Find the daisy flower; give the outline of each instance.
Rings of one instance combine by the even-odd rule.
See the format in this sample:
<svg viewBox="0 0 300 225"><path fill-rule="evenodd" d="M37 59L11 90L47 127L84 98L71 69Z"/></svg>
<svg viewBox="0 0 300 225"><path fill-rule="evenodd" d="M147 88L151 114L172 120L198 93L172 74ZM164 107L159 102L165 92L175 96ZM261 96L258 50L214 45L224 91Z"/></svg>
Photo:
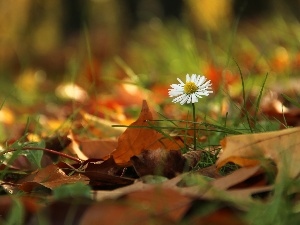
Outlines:
<svg viewBox="0 0 300 225"><path fill-rule="evenodd" d="M173 88L169 89L168 88L169 92L168 93L170 97L177 97L172 100L172 102L176 103L178 102L182 105L186 103L193 103L198 102L198 98L202 98L202 96L207 96L211 93L214 93L211 89L211 81L206 79L206 77L204 76L194 74L190 77L188 73L186 76L186 83L182 82L178 77L177 80L181 83L179 84L175 84L169 85Z"/></svg>

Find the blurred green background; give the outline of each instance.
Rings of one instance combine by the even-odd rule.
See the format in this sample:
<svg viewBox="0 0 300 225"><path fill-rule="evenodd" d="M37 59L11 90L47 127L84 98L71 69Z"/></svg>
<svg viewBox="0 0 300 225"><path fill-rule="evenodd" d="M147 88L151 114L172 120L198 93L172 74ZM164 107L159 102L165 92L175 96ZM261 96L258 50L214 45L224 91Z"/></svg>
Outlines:
<svg viewBox="0 0 300 225"><path fill-rule="evenodd" d="M162 73L177 73L172 70L173 65L178 73L185 72L193 67L186 64L195 65L195 58L184 60L190 54L194 54L205 60L219 61L224 55L218 53L220 47L225 51L232 44L228 38L237 30L244 33L248 39L243 42L243 46L235 46L241 48L251 45L257 45L249 51L261 51L265 54L273 54L266 50L265 42L273 49L272 45L268 42L275 36L276 45L285 45L281 39L286 31L286 39L291 39L291 33L287 33L286 27L299 26L300 12L300 0L277 1L267 0L262 1L256 0L249 1L243 0L131 0L34 0L11 1L0 0L0 76L17 76L27 68L44 71L48 78L61 78L70 68L70 64L76 64L78 71L86 66L86 60L93 60L101 64L101 71L106 63L113 61L114 57L119 56L139 73L156 74L158 69ZM277 23L276 31L271 23L263 27L263 21L278 21L283 18L285 22L280 28ZM299 49L299 33L295 40L297 46L293 46L293 51ZM183 60L186 67L176 63ZM268 37L266 27L273 37ZM208 47L209 45L214 45L214 50ZM254 29L258 33L253 33ZM260 41L261 36L264 41Z"/></svg>
<svg viewBox="0 0 300 225"><path fill-rule="evenodd" d="M252 108L257 106L253 103L262 90L272 94L261 100L264 104L263 108L274 112L272 104L279 103L278 99L282 93L299 100L300 44L300 0L114 0L20 0L16 1L0 0L0 100L3 105L0 111L0 120L7 124L8 131L17 118L24 121L30 115L45 116L62 121L74 112L77 107L82 107L90 113L102 117L115 117L111 120L123 123L125 119L137 116L142 99L146 99L152 108L176 119L185 118L182 109L170 106L171 100L168 95L169 84L176 82L177 76L184 80L185 74L202 74L212 81L214 94L202 100L200 115L210 112L211 117L221 121L228 116L239 118L240 111L236 106L244 103L243 90ZM282 110L279 106L278 111L281 117ZM244 78L244 85L241 80L241 73ZM269 78L264 84L267 73ZM121 115L123 119L116 118Z"/></svg>

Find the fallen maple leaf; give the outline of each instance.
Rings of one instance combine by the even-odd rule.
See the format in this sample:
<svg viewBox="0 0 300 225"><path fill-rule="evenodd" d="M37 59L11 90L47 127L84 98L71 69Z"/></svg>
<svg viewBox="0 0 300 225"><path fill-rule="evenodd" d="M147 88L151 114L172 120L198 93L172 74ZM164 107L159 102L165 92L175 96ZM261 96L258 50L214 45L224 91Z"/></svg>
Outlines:
<svg viewBox="0 0 300 225"><path fill-rule="evenodd" d="M126 129L124 133L120 136L118 140L118 144L116 150L111 154L118 165L127 166L131 165L130 160L131 156L139 155L144 149L151 150L161 149L172 150L178 150L183 147L183 143L181 140L179 141L172 140L167 138L157 131L153 129L149 126L149 121L153 120L153 116L150 110L146 101L144 100L142 105L142 109L139 118Z"/></svg>
<svg viewBox="0 0 300 225"><path fill-rule="evenodd" d="M300 127L295 128L291 128L279 131L251 134L239 135L227 137L221 141L223 151L216 163L217 167L219 168L223 166L228 162L232 162L241 166L252 166L260 164L260 159L265 158L273 160L276 163L278 171L277 179L286 175L291 178L295 178L299 175L300 171L299 163L300 159L300 141L299 137L300 131Z"/></svg>

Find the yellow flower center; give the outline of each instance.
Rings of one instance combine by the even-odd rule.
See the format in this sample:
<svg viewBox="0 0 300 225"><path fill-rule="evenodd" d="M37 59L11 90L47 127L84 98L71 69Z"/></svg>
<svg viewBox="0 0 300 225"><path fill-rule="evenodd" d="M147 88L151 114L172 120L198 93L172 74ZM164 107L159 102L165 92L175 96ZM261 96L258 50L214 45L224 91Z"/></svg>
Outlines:
<svg viewBox="0 0 300 225"><path fill-rule="evenodd" d="M184 86L184 91L186 94L190 94L195 93L198 89L198 88L194 82L187 82Z"/></svg>

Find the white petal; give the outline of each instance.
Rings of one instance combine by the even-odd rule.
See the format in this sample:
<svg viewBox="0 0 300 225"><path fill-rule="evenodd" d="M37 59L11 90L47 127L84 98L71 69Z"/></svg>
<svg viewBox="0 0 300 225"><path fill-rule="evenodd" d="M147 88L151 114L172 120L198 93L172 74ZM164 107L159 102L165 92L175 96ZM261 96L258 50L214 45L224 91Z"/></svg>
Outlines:
<svg viewBox="0 0 300 225"><path fill-rule="evenodd" d="M190 103L192 99L191 95L189 95L187 100L187 104L189 104Z"/></svg>
<svg viewBox="0 0 300 225"><path fill-rule="evenodd" d="M176 102L174 103L179 102L185 97L185 94L181 95L172 100L172 102Z"/></svg>
<svg viewBox="0 0 300 225"><path fill-rule="evenodd" d="M196 74L192 74L191 81L192 82L196 83Z"/></svg>
<svg viewBox="0 0 300 225"><path fill-rule="evenodd" d="M201 77L201 75L197 75L197 77L195 83L197 86L198 84L198 83Z"/></svg>
<svg viewBox="0 0 300 225"><path fill-rule="evenodd" d="M208 81L201 85L201 87L204 87L202 88L207 87L209 87L213 84L209 83L211 82L209 79Z"/></svg>
<svg viewBox="0 0 300 225"><path fill-rule="evenodd" d="M207 79L203 76L200 76L199 80L198 80L196 84L199 88L205 81Z"/></svg>
<svg viewBox="0 0 300 225"><path fill-rule="evenodd" d="M184 82L180 81L182 80L178 78L177 79L180 83L180 85L184 86Z"/></svg>
<svg viewBox="0 0 300 225"><path fill-rule="evenodd" d="M185 95L185 97L181 100L180 104L182 105L186 103L188 101L189 95Z"/></svg>
<svg viewBox="0 0 300 225"><path fill-rule="evenodd" d="M198 102L198 99L196 95L194 94L191 95L192 99L192 103Z"/></svg>
<svg viewBox="0 0 300 225"><path fill-rule="evenodd" d="M178 84L174 84L170 85L173 89L182 90L184 89L183 86L182 86Z"/></svg>
<svg viewBox="0 0 300 225"><path fill-rule="evenodd" d="M190 77L188 73L186 76L186 83L189 82L190 82Z"/></svg>
<svg viewBox="0 0 300 225"><path fill-rule="evenodd" d="M197 92L195 93L197 97L202 98L202 96L207 96L210 94L205 91L200 91L202 92Z"/></svg>
<svg viewBox="0 0 300 225"><path fill-rule="evenodd" d="M170 97L173 97L178 96L184 94L184 92L182 91L172 90L171 89L168 93Z"/></svg>
<svg viewBox="0 0 300 225"><path fill-rule="evenodd" d="M201 94L202 96L202 93L197 92L195 93L194 93L197 98L202 98Z"/></svg>

